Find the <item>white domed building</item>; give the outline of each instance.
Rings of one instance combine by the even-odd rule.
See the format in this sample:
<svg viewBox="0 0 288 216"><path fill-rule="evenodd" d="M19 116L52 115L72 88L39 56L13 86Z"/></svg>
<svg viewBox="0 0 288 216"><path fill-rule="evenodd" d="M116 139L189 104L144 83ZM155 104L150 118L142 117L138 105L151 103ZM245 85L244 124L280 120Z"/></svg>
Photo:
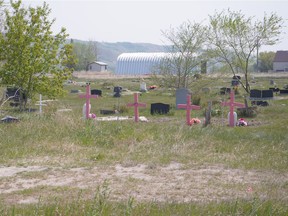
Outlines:
<svg viewBox="0 0 288 216"><path fill-rule="evenodd" d="M145 75L154 73L160 65L162 61L166 58L172 54L162 52L150 53L146 53L140 52L138 53L124 53L118 56L117 61L115 74L118 75Z"/></svg>

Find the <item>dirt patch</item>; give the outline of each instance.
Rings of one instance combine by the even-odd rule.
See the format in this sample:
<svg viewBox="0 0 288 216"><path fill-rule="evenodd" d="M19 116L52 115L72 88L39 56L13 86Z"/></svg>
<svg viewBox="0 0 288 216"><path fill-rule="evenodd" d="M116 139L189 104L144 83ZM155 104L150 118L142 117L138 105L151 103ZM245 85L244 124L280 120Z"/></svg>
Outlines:
<svg viewBox="0 0 288 216"><path fill-rule="evenodd" d="M108 182L108 186L111 200L126 200L131 197L138 201L170 201L181 202L223 200L252 197L256 194L262 197L269 197L273 196L287 198L288 189L284 187L288 182L288 174L283 174L272 172L249 171L237 169L231 169L220 166L189 166L178 163L172 163L167 166L151 166L140 164L130 166L118 164L114 166L89 168L83 167L66 169L59 167L40 167L36 166L20 167L0 167L0 194L3 200L7 203L13 204L18 203L31 203L38 202L40 196L50 188L56 187L75 188L94 191L97 187L102 185L104 181ZM28 195L22 192L28 189L35 192Z"/></svg>

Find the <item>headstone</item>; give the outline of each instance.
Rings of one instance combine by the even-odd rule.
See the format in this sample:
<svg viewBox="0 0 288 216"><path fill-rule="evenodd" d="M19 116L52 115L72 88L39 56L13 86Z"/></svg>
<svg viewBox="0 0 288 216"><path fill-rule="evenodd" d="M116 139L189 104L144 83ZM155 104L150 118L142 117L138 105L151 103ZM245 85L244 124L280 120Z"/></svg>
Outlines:
<svg viewBox="0 0 288 216"><path fill-rule="evenodd" d="M21 89L13 87L7 87L6 93L6 97L7 99L9 98L15 102L17 103L15 104L14 102L14 106L17 106L21 99L21 95L22 96L22 100L25 101L27 100L26 94L22 91L21 90Z"/></svg>
<svg viewBox="0 0 288 216"><path fill-rule="evenodd" d="M251 101L252 106L253 105L260 106L267 106L270 104L266 101Z"/></svg>
<svg viewBox="0 0 288 216"><path fill-rule="evenodd" d="M274 80L270 80L270 85L275 85L275 84Z"/></svg>
<svg viewBox="0 0 288 216"><path fill-rule="evenodd" d="M273 90L262 90L262 97L261 98L265 99L269 98L273 98Z"/></svg>
<svg viewBox="0 0 288 216"><path fill-rule="evenodd" d="M229 116L228 119L230 127L234 127L235 126L234 113L234 109L235 105L237 107L243 107L241 108L245 107L245 105L241 103L235 102L235 96L234 91L231 91L230 96L230 102L222 102L221 105L224 106L229 106L230 108Z"/></svg>
<svg viewBox="0 0 288 216"><path fill-rule="evenodd" d="M140 85L140 92L147 92L147 87L145 82L141 82Z"/></svg>
<svg viewBox="0 0 288 216"><path fill-rule="evenodd" d="M138 93L134 93L134 103L130 103L129 102L128 107L134 106L134 118L135 122L138 122L139 120L139 112L138 107L146 107L146 104L142 103L139 103L138 97Z"/></svg>
<svg viewBox="0 0 288 216"><path fill-rule="evenodd" d="M156 114L168 114L170 110L170 106L169 104L159 103L152 103L151 105L151 109L150 111L151 115Z"/></svg>
<svg viewBox="0 0 288 216"><path fill-rule="evenodd" d="M279 94L280 93L281 94L288 94L288 89L283 89L285 90L280 90Z"/></svg>
<svg viewBox="0 0 288 216"><path fill-rule="evenodd" d="M105 110L101 109L100 112L100 114L107 115L115 114L115 110Z"/></svg>
<svg viewBox="0 0 288 216"><path fill-rule="evenodd" d="M272 91L277 93L281 90L279 88L269 88L269 90L273 90Z"/></svg>
<svg viewBox="0 0 288 216"><path fill-rule="evenodd" d="M178 108L182 108L186 109L186 124L191 126L191 111L192 109L199 110L200 108L200 106L192 105L191 102L191 96L192 95L188 94L186 96L186 103L184 104L178 104Z"/></svg>
<svg viewBox="0 0 288 216"><path fill-rule="evenodd" d="M233 79L231 82L231 86L238 86L239 84L239 80Z"/></svg>
<svg viewBox="0 0 288 216"><path fill-rule="evenodd" d="M96 95L91 95L90 92L90 83L86 83L86 93L85 95L81 95L78 97L82 98L86 98L86 102L83 107L83 113L85 108L85 115L86 119L93 118L97 117L96 116L92 114L90 114L91 105L90 102L90 98L98 98L98 96Z"/></svg>
<svg viewBox="0 0 288 216"><path fill-rule="evenodd" d="M191 93L188 89L184 88L179 88L181 89L177 89L176 92L176 109L182 109L177 106L180 104L186 104L187 100L187 94L191 94Z"/></svg>
<svg viewBox="0 0 288 216"><path fill-rule="evenodd" d="M231 78L233 79L240 80L241 78L241 76L237 75L235 75Z"/></svg>
<svg viewBox="0 0 288 216"><path fill-rule="evenodd" d="M220 94L222 95L229 94L231 92L231 88L223 87L221 88L220 89Z"/></svg>
<svg viewBox="0 0 288 216"><path fill-rule="evenodd" d="M234 119L230 120L231 116L230 111L228 114L228 121L231 127L231 122L230 124L231 120L233 122L233 127L235 127L237 123L237 113L235 112L233 112L233 118Z"/></svg>
<svg viewBox="0 0 288 216"><path fill-rule="evenodd" d="M71 92L69 93L79 93L81 91L77 89L73 89L69 91Z"/></svg>
<svg viewBox="0 0 288 216"><path fill-rule="evenodd" d="M0 120L2 121L0 122L5 123L17 122L20 120L18 118L10 116L6 116Z"/></svg>
<svg viewBox="0 0 288 216"><path fill-rule="evenodd" d="M261 98L262 97L262 93L261 90L253 89L251 90L250 91L250 98Z"/></svg>
<svg viewBox="0 0 288 216"><path fill-rule="evenodd" d="M91 91L91 95L95 95L102 96L102 91L97 89L92 89Z"/></svg>
<svg viewBox="0 0 288 216"><path fill-rule="evenodd" d="M122 87L118 86L115 86L113 90L114 94L113 96L116 97L121 97Z"/></svg>

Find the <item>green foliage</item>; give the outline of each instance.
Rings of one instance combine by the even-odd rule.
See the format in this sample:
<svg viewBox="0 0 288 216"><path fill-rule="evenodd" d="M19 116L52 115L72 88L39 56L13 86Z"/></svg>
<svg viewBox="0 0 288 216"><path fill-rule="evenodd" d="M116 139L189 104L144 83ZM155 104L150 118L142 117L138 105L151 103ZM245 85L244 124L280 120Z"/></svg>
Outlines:
<svg viewBox="0 0 288 216"><path fill-rule="evenodd" d="M260 52L259 55L259 66L258 70L261 72L268 72L269 70L273 70L273 61L275 57L275 52L269 51L271 52Z"/></svg>
<svg viewBox="0 0 288 216"><path fill-rule="evenodd" d="M210 46L210 55L229 66L233 74L241 73L244 75L244 79L239 82L248 94L250 92L249 73L249 66L251 63L253 55L262 45L273 45L278 41L281 33L283 19L275 14L269 16L265 14L263 20L254 21L252 17L245 17L240 10L240 12L227 10L210 16L210 31L208 39Z"/></svg>
<svg viewBox="0 0 288 216"><path fill-rule="evenodd" d="M193 74L200 72L200 68L203 63L203 56L200 56L204 43L206 40L206 29L198 23L193 23L189 21L183 23L177 28L171 28L168 30L162 32L164 36L172 46L170 52L170 56L168 56L163 61L160 66L156 68L155 76L154 78L158 85L168 87L179 88L183 88L189 87L193 80ZM159 77L156 75L160 75Z"/></svg>
<svg viewBox="0 0 288 216"><path fill-rule="evenodd" d="M2 84L9 85L13 85L23 90L28 98L32 98L37 93L53 98L64 93L63 86L63 81L70 77L72 69L65 66L74 60L72 54L72 46L65 43L67 36L66 31L63 27L60 32L55 35L52 34L51 28L55 20L50 21L48 18L50 14L50 10L45 2L42 7L33 8L29 7L28 9L21 7L21 1L11 2L11 11L6 11L5 34L0 36L0 60L4 62L1 68L0 73L2 80Z"/></svg>
<svg viewBox="0 0 288 216"><path fill-rule="evenodd" d="M96 42L90 41L88 43L74 42L73 43L73 52L77 60L77 63L75 67L75 70L78 71L84 70L88 70L87 66L90 63L97 60L97 47Z"/></svg>

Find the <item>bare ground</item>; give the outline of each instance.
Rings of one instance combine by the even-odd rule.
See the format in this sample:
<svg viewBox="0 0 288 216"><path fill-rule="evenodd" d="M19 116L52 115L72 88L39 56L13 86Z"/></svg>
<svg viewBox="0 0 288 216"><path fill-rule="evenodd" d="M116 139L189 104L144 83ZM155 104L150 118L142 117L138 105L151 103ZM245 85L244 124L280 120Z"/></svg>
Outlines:
<svg viewBox="0 0 288 216"><path fill-rule="evenodd" d="M166 166L155 166L140 164L117 164L113 166L104 166L69 168L41 166L14 167L0 167L0 196L3 201L8 204L27 203L37 203L40 197L49 198L57 196L69 198L75 197L80 190L86 191L86 198L92 197L96 192L97 188L107 181L111 200L127 200L131 197L138 201L192 202L203 202L224 200L243 199L249 199L256 195L262 198L277 198L281 197L288 201L287 193L288 173L284 174L271 171L251 171L227 168L222 166L186 165L174 162Z"/></svg>

